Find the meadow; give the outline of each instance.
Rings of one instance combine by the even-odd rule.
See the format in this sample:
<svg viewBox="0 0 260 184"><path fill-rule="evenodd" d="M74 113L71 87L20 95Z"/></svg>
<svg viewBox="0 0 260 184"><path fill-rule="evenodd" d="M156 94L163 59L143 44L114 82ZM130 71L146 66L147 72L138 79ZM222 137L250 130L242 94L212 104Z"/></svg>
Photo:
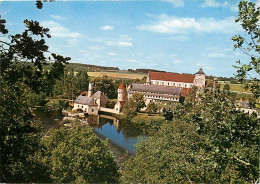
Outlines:
<svg viewBox="0 0 260 184"><path fill-rule="evenodd" d="M101 71L99 72L88 72L88 75L91 77L98 77L105 76L110 78L114 78L129 79L141 79L148 74L142 73L138 73L123 71Z"/></svg>

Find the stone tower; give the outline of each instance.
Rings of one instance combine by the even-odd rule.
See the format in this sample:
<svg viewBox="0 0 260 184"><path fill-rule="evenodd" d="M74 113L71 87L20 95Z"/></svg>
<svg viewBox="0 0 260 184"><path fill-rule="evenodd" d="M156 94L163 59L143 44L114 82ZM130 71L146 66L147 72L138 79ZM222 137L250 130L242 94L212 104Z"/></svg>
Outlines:
<svg viewBox="0 0 260 184"><path fill-rule="evenodd" d="M150 76L148 72L146 83L144 84L149 85L151 84L150 80Z"/></svg>
<svg viewBox="0 0 260 184"><path fill-rule="evenodd" d="M118 90L118 100L119 102L127 100L126 99L126 90L124 85L123 82L122 82L119 87Z"/></svg>
<svg viewBox="0 0 260 184"><path fill-rule="evenodd" d="M91 97L93 94L93 84L91 83L89 83L88 92L88 97Z"/></svg>
<svg viewBox="0 0 260 184"><path fill-rule="evenodd" d="M203 71L202 66L196 74L195 72L194 86L200 87L201 88L205 86L205 73Z"/></svg>

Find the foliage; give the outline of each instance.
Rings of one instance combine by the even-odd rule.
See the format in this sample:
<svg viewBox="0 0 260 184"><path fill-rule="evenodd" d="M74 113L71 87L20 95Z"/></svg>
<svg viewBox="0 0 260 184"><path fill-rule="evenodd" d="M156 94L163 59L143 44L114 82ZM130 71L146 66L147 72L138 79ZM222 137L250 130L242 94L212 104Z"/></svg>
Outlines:
<svg viewBox="0 0 260 184"><path fill-rule="evenodd" d="M131 97L129 98L132 100L129 100L129 103L133 103L133 104L136 108L136 112L141 112L139 111L147 105L145 105L144 96L140 93L133 93Z"/></svg>
<svg viewBox="0 0 260 184"><path fill-rule="evenodd" d="M235 49L239 49L245 54L250 57L250 63L242 63L240 60L236 62L240 65L234 67L238 69L237 70L236 78L241 82L245 83L245 89L250 89L256 99L260 96L260 91L259 76L260 72L259 68L260 60L259 56L260 52L260 38L259 36L260 32L259 27L259 23L260 7L256 7L255 3L244 1L239 2L239 12L236 22L240 22L245 32L246 33L244 37L240 35L236 35L231 39L235 42L234 47ZM249 73L254 71L258 77L252 77ZM245 80L250 77L251 81Z"/></svg>
<svg viewBox="0 0 260 184"><path fill-rule="evenodd" d="M173 118L173 111L169 109L163 108L163 115L166 121L171 121Z"/></svg>
<svg viewBox="0 0 260 184"><path fill-rule="evenodd" d="M67 57L65 58L62 56L51 53L49 57L46 56L49 51L44 39L45 37L50 38L50 36L48 33L49 29L41 27L37 21L33 21L25 20L24 22L27 28L22 34L9 35L10 42L0 41L1 45L0 50L1 54L0 67L0 75L5 81L9 81L10 84L14 84L18 82L22 83L24 88L28 87L37 93L43 92L49 94L52 90L52 88L55 83L55 79L58 79L62 76L66 62L71 59ZM54 62L53 67L48 72L44 72L42 66L49 62ZM33 66L18 65L21 61L25 61L32 62Z"/></svg>
<svg viewBox="0 0 260 184"><path fill-rule="evenodd" d="M158 109L157 104L153 103L155 102L150 102L147 106L146 113L147 111L148 115L149 115L157 113Z"/></svg>
<svg viewBox="0 0 260 184"><path fill-rule="evenodd" d="M141 79L135 79L134 78L133 83L136 83L145 84L147 79L147 76L145 76Z"/></svg>
<svg viewBox="0 0 260 184"><path fill-rule="evenodd" d="M173 122L163 123L160 128L149 137L147 142L142 142L138 147L137 156L126 162L126 169L123 171L121 180L125 183L150 183L156 181L153 183L185 183L189 182L202 183L232 183L255 182L258 178L258 163L259 129L258 125L259 119L255 114L249 115L236 110L234 99L229 97L228 91L222 91L219 89L206 88L204 91L198 94L198 98L191 98L183 104L179 104L172 107Z"/></svg>
<svg viewBox="0 0 260 184"><path fill-rule="evenodd" d="M49 29L41 27L38 21L34 21L24 20L26 29L22 34L8 35L8 31L5 27L5 21L1 21L0 26L0 36L5 38L9 41L0 40L0 124L1 128L0 139L0 182L39 182L40 178L45 176L44 167L40 163L38 159L38 151L42 149L39 142L41 130L41 126L35 121L33 121L33 115L31 111L30 106L38 104L45 103L44 101L39 101L39 95L36 100L28 98L31 94L40 94L47 95L51 93L55 80L60 78L63 73L65 65L70 58L58 55L49 51L44 38L51 38L48 33ZM43 66L51 62L53 63L49 71L44 71ZM33 63L32 65L24 65L25 61Z"/></svg>
<svg viewBox="0 0 260 184"><path fill-rule="evenodd" d="M46 148L44 157L43 161L48 169L52 182L59 183L70 183L75 182L90 183L94 183L109 182L107 183L117 182L118 177L119 175L117 171L118 169L115 162L114 163L113 158L108 149L108 141L104 142L99 139L93 132L93 130L89 127L80 127L77 125L75 123L72 129L62 128L58 130L54 129L50 130L43 140L43 143Z"/></svg>
<svg viewBox="0 0 260 184"><path fill-rule="evenodd" d="M122 173L121 182L124 183L186 183L190 182L199 183L209 183L206 176L211 174L212 168L209 166L212 162L205 151L202 149L203 145L203 141L202 137L198 135L191 125L180 122L174 122L171 124L164 124L161 129L152 136L149 137L147 141L144 140L137 145L137 155L125 163L125 168Z"/></svg>
<svg viewBox="0 0 260 184"><path fill-rule="evenodd" d="M104 77L98 77L94 78L91 82L93 83L94 87L94 91L100 91L104 92L107 97L111 99L111 98L113 99L117 98L117 92L118 86L112 79Z"/></svg>
<svg viewBox="0 0 260 184"><path fill-rule="evenodd" d="M20 86L16 85L16 86L11 85L6 82L0 77L0 144L0 182L28 182L37 181L35 177L37 177L36 171L38 166L37 162L34 158L38 149L40 149L40 143L39 145L41 128L37 123L32 121L32 114L27 104L27 100L24 91L20 90Z"/></svg>
<svg viewBox="0 0 260 184"><path fill-rule="evenodd" d="M68 71L66 70L63 75L61 79L62 80L57 80L55 85L54 88L53 93L54 97L62 96L62 97L70 99L74 99L81 93L79 92L85 91L88 89L88 85L89 79L88 75L86 71L75 72L72 70Z"/></svg>
<svg viewBox="0 0 260 184"><path fill-rule="evenodd" d="M230 88L229 84L225 84L223 88L223 90L229 91L230 89Z"/></svg>
<svg viewBox="0 0 260 184"><path fill-rule="evenodd" d="M129 98L123 107L123 113L127 118L129 120L133 118L137 113L136 107L132 99L133 98Z"/></svg>

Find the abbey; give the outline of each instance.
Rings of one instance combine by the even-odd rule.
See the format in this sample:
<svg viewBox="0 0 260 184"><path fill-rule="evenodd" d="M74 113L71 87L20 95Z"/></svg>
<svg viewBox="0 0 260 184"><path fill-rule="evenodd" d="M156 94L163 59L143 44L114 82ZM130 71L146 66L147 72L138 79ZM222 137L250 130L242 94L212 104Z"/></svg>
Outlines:
<svg viewBox="0 0 260 184"><path fill-rule="evenodd" d="M75 101L73 110L77 110L80 109L84 112L90 115L97 115L100 111L114 113L118 114L122 112L122 109L126 102L133 94L137 92L143 94L145 100L145 104L147 105L152 102L165 102L169 101L174 102L179 102L181 97L186 97L191 90L193 86L203 89L205 85L205 74L201 68L194 75L190 74L184 74L164 72L149 72L147 78L146 84L141 84L133 83L128 86L121 83L117 91L118 95L117 102L113 109L105 108L108 99L103 92L99 91L93 94L93 84L90 83L88 91L82 93Z"/></svg>
<svg viewBox="0 0 260 184"><path fill-rule="evenodd" d="M143 94L145 101L146 106L151 102L165 102L170 101L175 102L179 102L181 97L186 97L191 90L193 86L195 86L201 89L205 87L205 74L202 68L200 68L199 71L194 74L184 74L164 72L149 72L147 78L146 84L141 84L133 83L130 85L125 87L123 83L119 86L118 91L118 100L115 106L115 112L120 113L127 99L131 97L133 93L139 93Z"/></svg>
<svg viewBox="0 0 260 184"><path fill-rule="evenodd" d="M194 86L201 87L205 86L205 73L204 73L202 68L200 68L198 72L193 75L191 74L181 74L177 73L159 72L149 72L147 78L146 84L149 85L154 85L171 86L179 88L191 88Z"/></svg>

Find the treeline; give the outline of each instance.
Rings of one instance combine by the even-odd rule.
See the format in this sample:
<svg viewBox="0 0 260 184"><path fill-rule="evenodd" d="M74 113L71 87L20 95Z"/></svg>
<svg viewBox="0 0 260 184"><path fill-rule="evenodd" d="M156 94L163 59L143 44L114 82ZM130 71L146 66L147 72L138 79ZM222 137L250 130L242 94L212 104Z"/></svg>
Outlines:
<svg viewBox="0 0 260 184"><path fill-rule="evenodd" d="M117 67L112 67L100 66L87 64L75 63L67 63L66 66L67 70L70 71L78 72L87 71L93 72L98 71L119 71L119 68ZM48 71L52 68L53 64L54 63L48 62L47 63L43 65L43 69L47 71ZM33 63L29 62L19 62L19 64L17 65L24 66L33 66Z"/></svg>
<svg viewBox="0 0 260 184"><path fill-rule="evenodd" d="M130 72L143 73L149 73L149 71L154 72L166 72L164 71L152 69L129 69L126 71Z"/></svg>

